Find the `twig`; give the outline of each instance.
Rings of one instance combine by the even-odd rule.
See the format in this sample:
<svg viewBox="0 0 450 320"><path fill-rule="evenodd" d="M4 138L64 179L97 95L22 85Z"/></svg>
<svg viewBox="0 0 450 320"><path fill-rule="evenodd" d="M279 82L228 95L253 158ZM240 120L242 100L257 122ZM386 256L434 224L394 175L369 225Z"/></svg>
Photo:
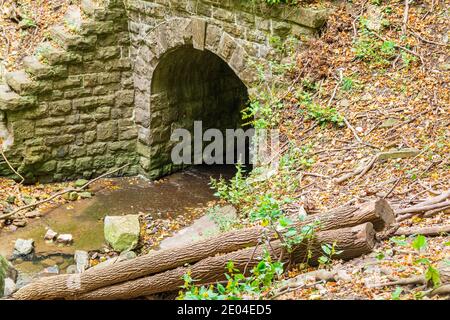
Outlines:
<svg viewBox="0 0 450 320"><path fill-rule="evenodd" d="M262 241L258 241L258 242L255 247L250 258L247 262L245 266L243 271L243 275L245 275L248 267L251 262L253 259L258 247L259 247L259 246L261 242Z"/></svg>
<svg viewBox="0 0 450 320"><path fill-rule="evenodd" d="M0 147L0 152L3 158L7 164L10 169L18 176L21 178L21 182L18 184L20 185L25 181L24 177L14 169L14 168L8 160L3 150L1 144Z"/></svg>
<svg viewBox="0 0 450 320"><path fill-rule="evenodd" d="M359 143L363 143L363 142L352 125L349 122L346 118L345 116L344 118L343 118L346 125L352 132L354 136Z"/></svg>
<svg viewBox="0 0 450 320"><path fill-rule="evenodd" d="M115 173L123 169L128 166L130 165L128 164L125 165L112 171L106 173L92 180L91 180L81 187L79 188L75 188L67 189L63 191L59 192L44 200L28 205L19 208L14 211L11 212L0 216L0 220L3 220L15 215L16 214L24 210L31 209L29 208L34 208L40 205L48 202L65 194L72 192L79 192L83 190L93 183L107 176Z"/></svg>
<svg viewBox="0 0 450 320"><path fill-rule="evenodd" d="M379 157L378 153L377 155L373 156L370 160L357 168L357 169L350 173L343 176L343 177L336 179L336 184L341 184L346 181L355 176L359 176L356 178L358 179L365 175L372 168Z"/></svg>
<svg viewBox="0 0 450 320"><path fill-rule="evenodd" d="M282 296L292 292L299 289L304 288L312 287L319 284L323 282L324 281L317 281L317 282L310 284L295 284L288 286L282 290L278 291L276 294L269 298L270 300L274 300Z"/></svg>
<svg viewBox="0 0 450 320"><path fill-rule="evenodd" d="M395 189L400 183L403 179L403 177L400 177L395 183L389 191L383 198L383 199L387 199L393 192Z"/></svg>
<svg viewBox="0 0 450 320"><path fill-rule="evenodd" d="M410 119L403 122L395 126L389 130L385 133L385 136L401 127L414 121L423 115L429 112L431 110L426 110L416 115Z"/></svg>
<svg viewBox="0 0 450 320"><path fill-rule="evenodd" d="M426 43L432 44L435 45L447 47L450 46L450 44L443 43L437 42L423 38L421 35L411 30L407 31L422 41Z"/></svg>
<svg viewBox="0 0 450 320"><path fill-rule="evenodd" d="M341 69L338 69L339 75L339 80L336 85L334 89L331 97L327 105L328 109L330 107L337 93L337 89L338 89L343 80L343 73Z"/></svg>
<svg viewBox="0 0 450 320"><path fill-rule="evenodd" d="M407 31L407 27L409 16L409 0L405 0L404 9L403 22L402 31L405 36Z"/></svg>

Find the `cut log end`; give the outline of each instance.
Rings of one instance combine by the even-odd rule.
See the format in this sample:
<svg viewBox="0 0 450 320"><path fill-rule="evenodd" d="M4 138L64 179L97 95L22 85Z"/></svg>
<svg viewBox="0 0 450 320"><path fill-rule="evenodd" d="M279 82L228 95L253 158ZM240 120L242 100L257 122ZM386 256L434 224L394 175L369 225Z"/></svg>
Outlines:
<svg viewBox="0 0 450 320"><path fill-rule="evenodd" d="M375 211L376 215L380 218L377 220L373 221L373 226L376 231L381 231L385 229L391 225L395 222L395 215L394 211L387 201L384 199L379 199L379 200L375 202Z"/></svg>
<svg viewBox="0 0 450 320"><path fill-rule="evenodd" d="M357 237L362 243L366 243L367 248L370 252L375 246L375 239L376 231L373 224L371 223L367 223L362 225L354 227L355 232L357 232Z"/></svg>

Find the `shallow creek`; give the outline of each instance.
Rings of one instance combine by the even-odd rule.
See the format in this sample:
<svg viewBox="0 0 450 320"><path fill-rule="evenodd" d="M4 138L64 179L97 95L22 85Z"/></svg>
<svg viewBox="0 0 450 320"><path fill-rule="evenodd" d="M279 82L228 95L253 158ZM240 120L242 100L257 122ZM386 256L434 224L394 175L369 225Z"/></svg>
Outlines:
<svg viewBox="0 0 450 320"><path fill-rule="evenodd" d="M208 202L214 200L214 191L209 187L210 177L217 178L221 176L229 179L234 173L234 168L227 166L215 166L211 167L199 166L172 175L158 182L151 182L140 177L110 179L106 181L109 186L104 188L105 180L93 185L91 189L95 194L94 198L81 200L59 206L46 212L41 218L32 220L26 227L13 232L6 230L0 231L0 254L7 257L12 255L15 239L34 239L36 258L31 261L12 261L16 268L22 273L29 276L37 274L45 268L57 264L63 274L66 268L73 263L73 255L76 250L92 251L100 249L104 246L103 219L106 215L150 214L156 218L173 218L177 216L187 214L188 210L206 207ZM74 239L73 245L67 246L61 246L43 240L47 227L61 234L66 233L72 234Z"/></svg>

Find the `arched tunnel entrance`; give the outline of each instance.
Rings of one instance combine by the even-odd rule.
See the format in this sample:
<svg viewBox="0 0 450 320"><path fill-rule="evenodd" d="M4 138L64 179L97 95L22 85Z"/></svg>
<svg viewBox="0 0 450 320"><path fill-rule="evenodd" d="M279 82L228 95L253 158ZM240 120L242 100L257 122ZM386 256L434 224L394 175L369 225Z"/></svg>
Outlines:
<svg viewBox="0 0 450 320"><path fill-rule="evenodd" d="M151 139L150 140L151 158L150 177L163 176L187 166L173 163L171 155L173 149L179 142L170 140L172 133L177 129L185 129L191 133L191 146L194 142L194 122L197 122L197 129L200 120L203 133L209 129L219 129L225 138L225 129L238 129L243 125L241 112L248 100L247 88L231 68L220 57L208 51L197 50L190 46L182 46L168 52L162 56L153 74L151 85L150 120ZM204 142L204 146L209 144L212 142ZM192 163L194 163L194 155L192 154Z"/></svg>

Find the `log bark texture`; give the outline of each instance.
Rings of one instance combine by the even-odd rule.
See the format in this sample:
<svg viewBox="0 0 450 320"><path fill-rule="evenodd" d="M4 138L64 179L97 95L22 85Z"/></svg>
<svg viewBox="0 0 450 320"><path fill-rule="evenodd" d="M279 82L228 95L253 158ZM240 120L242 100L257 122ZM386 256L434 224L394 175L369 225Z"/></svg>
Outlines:
<svg viewBox="0 0 450 320"><path fill-rule="evenodd" d="M90 269L80 275L62 275L38 280L22 288L13 295L15 299L58 299L75 296L101 288L124 282L129 281L176 268L187 264L191 264L215 255L228 253L255 246L259 241L264 228L254 227L225 233L215 237L197 242L183 247L160 251L131 260L119 263L106 268L98 269ZM393 210L384 199L356 206L339 208L325 213L308 216L305 221L299 222L295 225L299 228L316 221L320 221L320 230L324 231L356 226L368 222L373 223L375 231L381 231L395 220Z"/></svg>
<svg viewBox="0 0 450 320"><path fill-rule="evenodd" d="M198 285L211 283L225 280L225 269L228 262L233 261L235 267L242 272L247 265L249 270L259 262L260 258L264 253L260 245L256 250L252 248L248 248L220 256L207 258L189 267L181 267L158 274L103 288L70 298L84 300L106 300L129 299L177 290L183 285L182 276L189 271ZM336 242L336 249L343 252L335 258L347 260L372 252L375 241L375 231L371 223L367 223L355 227L319 232L314 240L308 246L302 245L292 252L291 259L294 263L306 261L308 249L312 250L311 264L317 263L318 256L322 255L321 246L323 244ZM278 240L271 243L273 251L269 250L273 259L277 259L283 251L284 263L290 255L285 252L282 243Z"/></svg>

